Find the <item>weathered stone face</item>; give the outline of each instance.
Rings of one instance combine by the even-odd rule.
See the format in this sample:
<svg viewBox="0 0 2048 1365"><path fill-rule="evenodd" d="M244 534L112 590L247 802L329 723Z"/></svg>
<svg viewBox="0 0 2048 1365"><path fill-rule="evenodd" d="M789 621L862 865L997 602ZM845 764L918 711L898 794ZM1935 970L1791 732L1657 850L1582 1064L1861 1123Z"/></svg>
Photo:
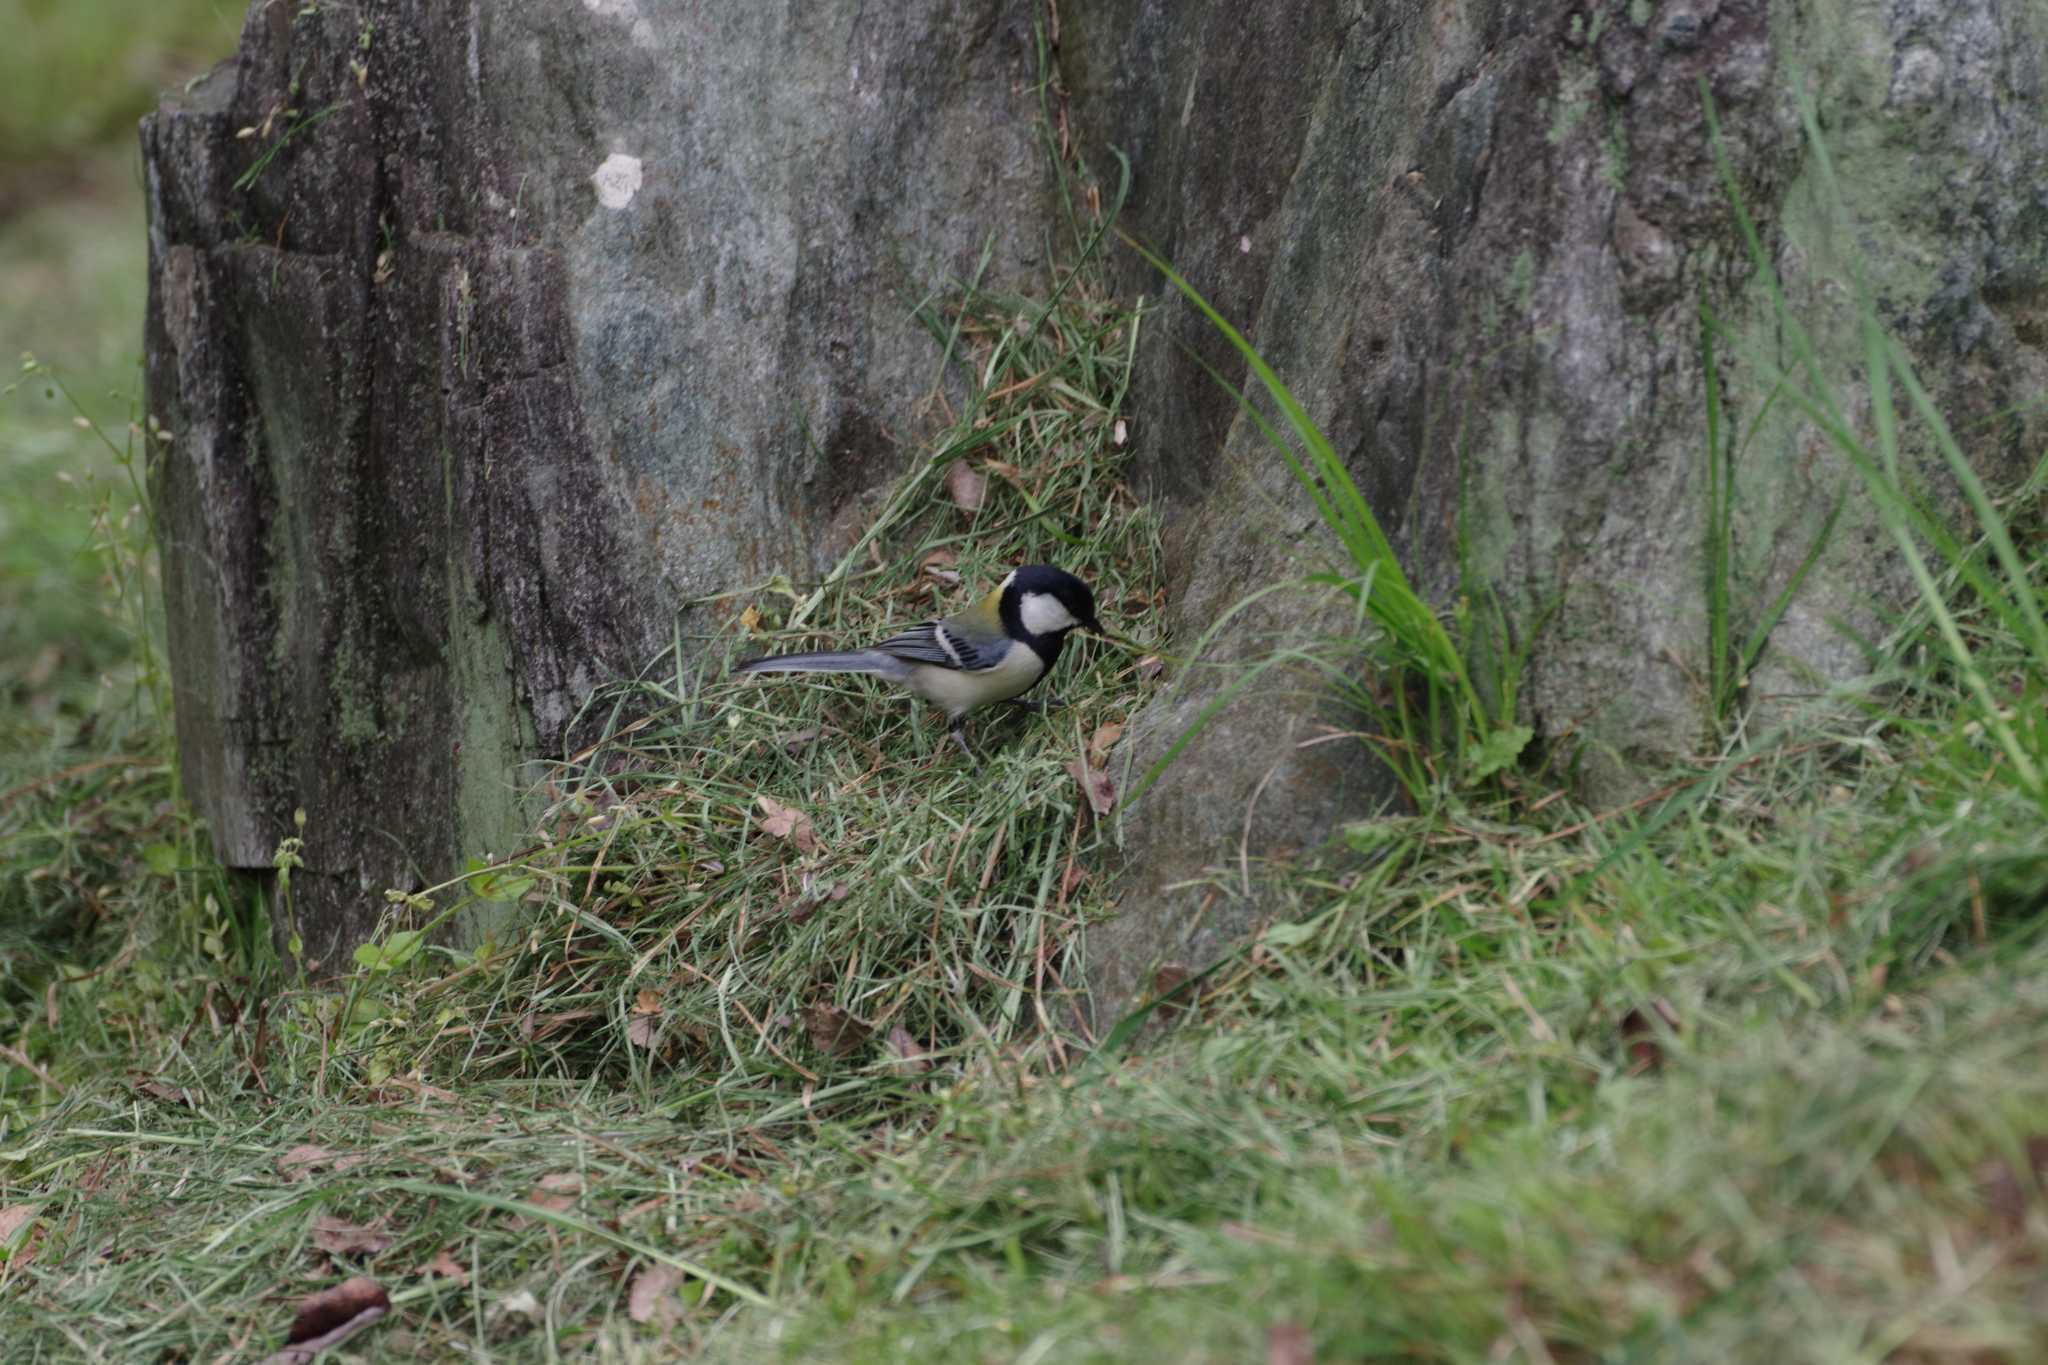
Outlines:
<svg viewBox="0 0 2048 1365"><path fill-rule="evenodd" d="M151 406L179 435L156 473L187 779L231 864L259 868L305 806L311 951L331 955L375 918L381 893L518 838L518 763L575 742L578 710L596 683L641 668L690 599L827 562L857 528L937 363L907 307L993 250L991 280L1030 284L1062 226L1038 135L1036 8L996 3L681 8L646 0L367 1L355 7L254 6L239 60L144 125L152 217ZM1750 428L1790 351L1740 236L1704 133L1701 81L1722 111L1727 161L1848 413L1863 418L1855 303L1861 280L1991 479L2013 475L2040 447L2048 125L2038 115L2048 9L2033 0L1598 0L1389 0L1248 5L1198 0L1108 0L1060 10L1051 107L1098 172L1126 151L1135 189L1126 221L1247 332L1330 434L1425 592L1498 596L1527 655L1522 712L1549 743L1579 746L1586 789L1608 795L1699 742L1706 728L1705 398L1697 305L1727 321L1726 400L1743 436L1732 553L1738 636L1789 579L1836 498L1856 499L1762 659L1750 697L1801 691L1861 667L1836 623L1873 630L1902 586L1851 477L1790 403ZM1301 745L1344 717L1293 681L1229 712L1129 818L1124 918L1094 937L1095 987L1112 1010L1161 959L1198 966L1253 922L1258 857L1308 847L1390 790L1354 745ZM1245 595L1333 561L1311 505L1187 349L1240 382L1243 368L1205 322L1169 298L1146 330L1132 431L1151 492L1170 505L1171 624L1182 648ZM1276 596L1218 643L1238 657L1336 619ZM1195 690L1140 717L1127 750L1149 763L1207 700ZM1798 114L1805 93L1835 154L1842 202L1824 193ZM1132 292L1161 284L1129 255L1113 258ZM1166 891L1215 865L1217 894Z"/></svg>
<svg viewBox="0 0 2048 1365"><path fill-rule="evenodd" d="M294 881L309 955L331 958L374 924L386 887L418 886L469 853L517 847L521 761L575 743L577 714L594 685L645 667L689 600L830 562L862 520L861 496L899 469L916 402L934 383L938 350L908 317L912 303L948 278L968 278L991 242L990 281L1016 284L1037 261L1047 179L1031 118L1036 60L1028 16L1004 4L689 8L622 0L499 0L476 5L370 0L354 7L253 6L238 59L145 122L153 262L149 339L151 408L178 436L157 470L179 725L189 787L231 866L263 868L304 807L308 866Z"/></svg>
<svg viewBox="0 0 2048 1365"><path fill-rule="evenodd" d="M1521 712L1548 742L1577 743L1586 791L1611 800L1706 737L1705 394L1697 305L1705 300L1742 339L1722 356L1725 396L1746 437L1774 382L1750 360L1794 363L1742 241L1707 140L1700 82L1718 104L1729 165L1847 410L1867 410L1854 303L1859 273L1988 478L2012 478L2041 450L2043 198L2048 126L2038 115L2048 9L2033 3L1797 3L1756 0L1240 5L1126 0L1070 14L1060 53L1084 149L1124 148L1136 176L1127 222L1245 331L1325 429L1393 538L1411 576L1436 599L1496 592L1529 650ZM1159 960L1197 968L1251 927L1260 901L1240 896L1236 851L1314 846L1374 785L1326 747L1302 750L1311 708L1261 697L1233 706L1130 817L1125 913L1090 939L1098 1004L1125 1000ZM1249 593L1330 561L1336 550L1307 499L1189 352L1245 383L1224 340L1128 257L1125 284L1163 294L1133 388L1139 448L1169 514L1172 623L1184 643ZM1733 572L1739 637L1782 590L1838 497L1851 499L1825 558L1771 638L1747 695L1806 693L1863 668L1841 624L1872 634L1906 589L1855 479L1814 428L1781 401L1745 447L1736 475ZM1132 761L1149 764L1211 694L1196 687L1137 727ZM1799 123L1800 92L1817 106L1845 201L1832 211ZM1218 643L1227 657L1274 623L1256 618ZM1226 875L1169 893L1208 865Z"/></svg>

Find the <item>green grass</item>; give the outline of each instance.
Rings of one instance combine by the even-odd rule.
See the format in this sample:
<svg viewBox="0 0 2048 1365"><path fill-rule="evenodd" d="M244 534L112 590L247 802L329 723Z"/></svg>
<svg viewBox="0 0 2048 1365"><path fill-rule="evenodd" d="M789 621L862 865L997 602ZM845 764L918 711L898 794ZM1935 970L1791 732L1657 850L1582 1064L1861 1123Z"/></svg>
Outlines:
<svg viewBox="0 0 2048 1365"><path fill-rule="evenodd" d="M181 83L233 48L246 6L229 0L0 0L0 53L0 173L0 202L33 189L20 181L23 170L38 170L43 188L71 177L74 158L97 155L109 140L131 135L134 121L153 105L160 91Z"/></svg>
<svg viewBox="0 0 2048 1365"><path fill-rule="evenodd" d="M1022 559L1059 561L1095 582L1109 623L1131 629L1160 585L1154 521L1121 483L1118 418L1141 326L1081 272L1052 305L965 289L922 315L946 345L953 397L869 532L821 584L755 583L710 606L717 628L598 700L612 737L554 771L532 848L407 901L346 981L310 987L238 933L249 907L203 862L202 835L175 803L159 714L145 706L31 716L0 804L0 1337L20 1360L259 1357L279 1345L300 1298L362 1272L389 1290L393 1313L342 1349L360 1359L491 1358L1227 1361L1278 1357L1304 1336L1321 1360L2025 1360L2048 1352L2039 1179L2048 1168L2048 993L2040 969L2048 880L2038 796L2013 754L2042 763L2038 611L2048 539L2041 481L1977 509L1968 534L1915 520L1918 500L1871 485L1922 558L1924 595L1871 650L1872 676L1621 810L1588 810L1515 771L1489 784L1427 783L1414 813L1355 827L1351 846L1274 885L1288 912L1171 1011L1177 1027L1095 1054L1066 1016L1083 922L1117 909L1114 850L1068 769L1155 686L1130 652L1089 642L1061 661L1061 712L978 721L987 772L975 780L951 752L942 721L863 681L731 681L724 657L865 634L960 603ZM497 905L496 941L459 953L413 934L480 901ZM1781 401L1828 413L1816 384L1751 367ZM956 506L946 476L958 460L987 480L978 510ZM141 673L148 658L111 635L108 662ZM1732 593L1720 642L1739 664ZM116 536L112 569L147 561Z"/></svg>

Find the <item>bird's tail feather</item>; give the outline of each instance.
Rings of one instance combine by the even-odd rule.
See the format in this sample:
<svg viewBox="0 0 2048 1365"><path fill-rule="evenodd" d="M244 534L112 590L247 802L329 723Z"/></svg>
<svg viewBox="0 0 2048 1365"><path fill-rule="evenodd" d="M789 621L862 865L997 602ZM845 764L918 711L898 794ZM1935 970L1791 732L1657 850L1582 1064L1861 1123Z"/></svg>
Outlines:
<svg viewBox="0 0 2048 1365"><path fill-rule="evenodd" d="M797 672L827 672L868 674L899 681L908 673L908 667L902 659L878 650L853 650L803 653L754 659L735 666L734 673Z"/></svg>

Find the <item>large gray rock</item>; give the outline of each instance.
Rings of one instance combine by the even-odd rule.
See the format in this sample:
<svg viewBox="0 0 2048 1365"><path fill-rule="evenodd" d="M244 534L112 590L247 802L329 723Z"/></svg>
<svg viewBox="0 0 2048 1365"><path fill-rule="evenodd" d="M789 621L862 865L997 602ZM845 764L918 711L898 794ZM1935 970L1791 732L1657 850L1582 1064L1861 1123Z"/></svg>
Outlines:
<svg viewBox="0 0 2048 1365"><path fill-rule="evenodd" d="M254 5L239 59L145 124L152 239L150 403L179 436L156 470L185 773L231 865L260 868L306 808L308 945L328 957L367 927L381 896L519 835L518 764L569 744L592 686L643 665L691 598L827 563L865 515L862 493L893 472L936 355L907 319L908 300L970 270L993 233L995 279L1026 284L1059 223L1036 131L1036 7L998 3L683 8L642 0L367 1L357 6ZM2009 476L2040 446L2047 133L2037 113L2048 16L2043 0L1602 0L1591 4L1105 0L1061 9L1052 104L1099 172L1122 147L1135 176L1128 220L1249 333L1324 425L1429 594L1497 593L1528 653L1522 715L1605 796L1704 738L1704 390L1695 306L1704 297L1760 356L1789 360L1707 151L1698 83L1720 103L1730 164L1851 411L1856 411L1855 267L1992 478ZM1129 818L1123 917L1092 939L1100 1002L1114 1009L1164 960L1197 967L1263 914L1257 863L1318 841L1391 790L1351 744L1302 745L1344 718L1297 679L1226 715ZM1237 379L1243 369L1209 327L1169 297L1146 333L1133 430L1149 488L1170 509L1171 622L1183 647L1242 596L1333 559L1310 505L1183 346ZM1824 440L1779 403L1740 469L1734 575L1743 614L1772 599L1848 481ZM1766 654L1751 695L1802 689L1860 666L1834 623L1871 627L1901 586L1867 514L1855 509ZM1330 625L1307 595L1271 599L1218 645L1238 658ZM1207 700L1199 677L1139 720L1130 749L1148 760ZM1818 106L1847 195L1839 213L1821 193L1792 92ZM1730 407L1754 418L1770 385L1751 365L1730 364ZM1159 288L1139 261L1118 256L1125 289Z"/></svg>
<svg viewBox="0 0 2048 1365"><path fill-rule="evenodd" d="M1574 750L1585 790L1605 801L1706 741L1705 392L1696 306L1703 298L1743 336L1747 354L1792 364L1708 151L1700 82L1718 102L1729 163L1849 412L1866 411L1854 303L1858 270L1988 478L2012 478L2041 450L2048 123L2038 115L2048 11L2038 0L1817 4L1744 0L1249 5L1122 0L1069 13L1060 64L1089 155L1120 146L1136 168L1127 221L1250 335L1329 434L1417 579L1436 598L1497 592L1529 653L1521 712L1552 748ZM1091 935L1091 986L1111 1009L1147 986L1153 966L1200 967L1269 910L1236 854L1315 845L1374 785L1330 747L1300 750L1308 712L1262 698L1233 707L1127 820L1129 873L1122 916ZM1249 377L1204 319L1165 294L1133 392L1152 493L1169 505L1172 624L1184 642L1249 593L1330 560L1334 548L1311 506L1190 352L1244 384ZM1853 499L1825 559L1773 636L1748 695L1804 692L1862 667L1839 623L1871 633L1906 586L1856 484L1819 434L1780 402L1738 470L1734 576L1740 635L1794 572L1837 495ZM1213 692L1198 682L1147 717L1132 755L1141 766L1159 753ZM1818 108L1846 200L1837 213L1821 188L1794 94L1804 89ZM1771 380L1723 354L1733 415L1755 418ZM1125 257L1126 287L1164 292L1146 266ZM1220 642L1240 653L1267 621Z"/></svg>
<svg viewBox="0 0 2048 1365"><path fill-rule="evenodd" d="M187 783L229 865L263 869L304 808L307 866L294 883L309 955L330 959L374 924L385 888L418 885L474 851L509 851L521 831L520 761L573 743L572 722L595 684L644 667L690 599L825 564L860 525L862 494L900 469L917 399L933 385L938 351L908 318L918 296L971 272L992 237L991 281L1022 283L1038 255L1048 184L1032 121L1036 59L1029 14L997 0L853 7L751 4L704 9L625 0L495 0L487 5L371 0L352 6L253 5L238 57L144 123L152 260L148 346L150 407L177 435L154 475L162 525L177 713Z"/></svg>

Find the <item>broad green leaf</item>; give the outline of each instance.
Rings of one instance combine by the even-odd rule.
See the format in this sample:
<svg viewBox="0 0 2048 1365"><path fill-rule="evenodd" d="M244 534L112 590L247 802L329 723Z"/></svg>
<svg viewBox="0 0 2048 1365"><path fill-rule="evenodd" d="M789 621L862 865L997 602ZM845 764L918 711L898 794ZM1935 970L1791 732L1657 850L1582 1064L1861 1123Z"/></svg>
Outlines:
<svg viewBox="0 0 2048 1365"><path fill-rule="evenodd" d="M1474 780L1480 780L1511 767L1517 760L1533 736L1533 728L1526 726L1505 726L1493 730L1474 750L1472 756L1471 775Z"/></svg>

